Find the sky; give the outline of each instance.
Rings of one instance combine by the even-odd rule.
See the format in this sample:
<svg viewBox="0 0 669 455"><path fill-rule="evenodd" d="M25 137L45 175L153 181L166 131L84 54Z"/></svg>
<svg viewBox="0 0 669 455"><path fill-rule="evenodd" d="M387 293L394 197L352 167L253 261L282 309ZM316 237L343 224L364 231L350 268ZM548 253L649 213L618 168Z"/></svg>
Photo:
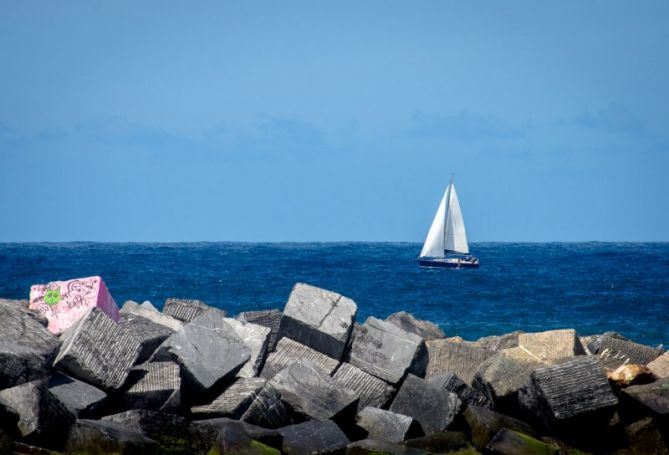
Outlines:
<svg viewBox="0 0 669 455"><path fill-rule="evenodd" d="M455 178L469 241L669 241L669 1L424 2L352 1L184 2L170 1L62 1L0 0L0 241L423 241L452 172Z"/></svg>

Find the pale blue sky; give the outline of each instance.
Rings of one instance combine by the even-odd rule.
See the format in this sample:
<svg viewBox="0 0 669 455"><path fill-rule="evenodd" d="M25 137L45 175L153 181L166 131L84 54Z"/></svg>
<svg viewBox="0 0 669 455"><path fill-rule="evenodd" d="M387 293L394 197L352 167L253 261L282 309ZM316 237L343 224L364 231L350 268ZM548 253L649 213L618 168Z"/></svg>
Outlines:
<svg viewBox="0 0 669 455"><path fill-rule="evenodd" d="M186 241L209 240L273 241L356 240L423 241L450 173L454 172L470 241L669 240L669 2L593 1L431 2L339 1L334 2L0 1L0 241Z"/></svg>

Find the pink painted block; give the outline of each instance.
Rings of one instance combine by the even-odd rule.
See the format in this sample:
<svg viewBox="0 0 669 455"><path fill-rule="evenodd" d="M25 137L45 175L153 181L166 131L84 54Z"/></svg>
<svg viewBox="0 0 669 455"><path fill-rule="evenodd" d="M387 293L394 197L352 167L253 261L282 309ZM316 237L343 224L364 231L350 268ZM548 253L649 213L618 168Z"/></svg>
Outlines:
<svg viewBox="0 0 669 455"><path fill-rule="evenodd" d="M89 309L96 307L105 313L115 322L119 322L119 310L100 276L81 278L64 281L57 281L31 286L29 307L45 315L49 322L47 327L53 334L60 334L86 314Z"/></svg>

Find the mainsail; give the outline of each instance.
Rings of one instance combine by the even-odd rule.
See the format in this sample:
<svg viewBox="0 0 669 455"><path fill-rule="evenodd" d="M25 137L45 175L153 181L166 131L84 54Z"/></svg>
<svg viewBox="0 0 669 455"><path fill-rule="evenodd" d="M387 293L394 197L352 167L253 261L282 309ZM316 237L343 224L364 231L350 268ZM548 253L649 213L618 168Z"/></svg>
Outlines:
<svg viewBox="0 0 669 455"><path fill-rule="evenodd" d="M444 257L446 252L452 252L464 254L468 254L469 250L466 235L463 218L453 181L452 180L445 192L438 208L421 252L420 257Z"/></svg>

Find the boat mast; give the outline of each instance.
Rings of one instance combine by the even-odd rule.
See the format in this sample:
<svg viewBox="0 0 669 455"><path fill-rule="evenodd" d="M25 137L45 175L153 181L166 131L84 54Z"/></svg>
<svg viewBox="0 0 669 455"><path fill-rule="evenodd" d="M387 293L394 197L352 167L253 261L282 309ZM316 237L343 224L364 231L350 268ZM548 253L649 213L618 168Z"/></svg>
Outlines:
<svg viewBox="0 0 669 455"><path fill-rule="evenodd" d="M446 243L447 225L450 204L450 199L451 189L453 185L454 179L454 175L455 174L451 173L451 179L449 185L447 189L444 218L443 223L444 221L443 236L443 244L445 247ZM446 250L444 247L444 257L446 252Z"/></svg>

